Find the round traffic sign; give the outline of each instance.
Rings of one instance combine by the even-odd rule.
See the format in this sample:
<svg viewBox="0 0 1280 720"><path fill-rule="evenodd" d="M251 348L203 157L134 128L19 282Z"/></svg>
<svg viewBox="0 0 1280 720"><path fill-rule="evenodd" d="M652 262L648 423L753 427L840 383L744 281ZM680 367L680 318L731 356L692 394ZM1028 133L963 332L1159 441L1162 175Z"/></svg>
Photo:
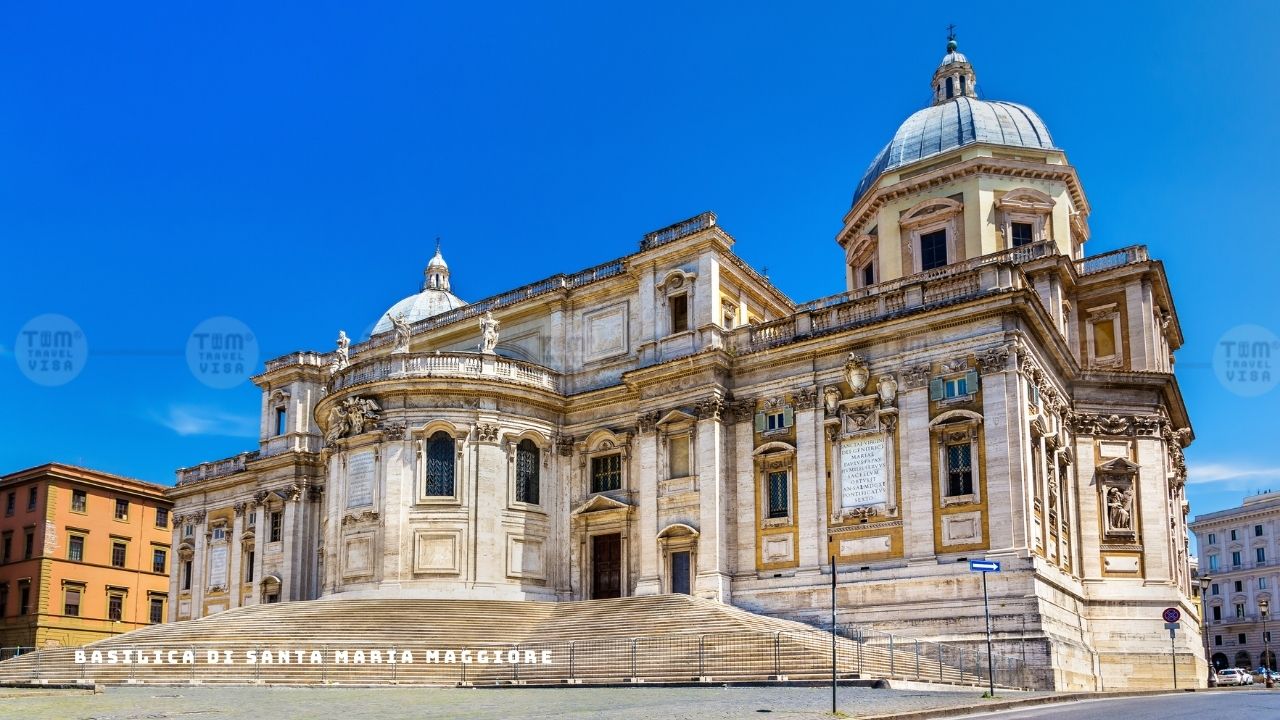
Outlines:
<svg viewBox="0 0 1280 720"><path fill-rule="evenodd" d="M1162 614L1163 619L1168 623L1175 623L1180 620L1181 614L1178 609L1170 607L1165 609Z"/></svg>

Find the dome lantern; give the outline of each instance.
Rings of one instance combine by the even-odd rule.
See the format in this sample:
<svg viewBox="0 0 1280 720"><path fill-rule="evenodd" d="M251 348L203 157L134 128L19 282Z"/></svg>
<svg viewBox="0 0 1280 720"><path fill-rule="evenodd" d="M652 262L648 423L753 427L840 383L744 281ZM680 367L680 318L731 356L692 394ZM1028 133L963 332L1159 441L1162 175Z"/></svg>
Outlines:
<svg viewBox="0 0 1280 720"><path fill-rule="evenodd" d="M952 100L958 97L967 97L976 98L976 76L966 56L957 50L958 45L952 29L947 44L947 51L933 76L932 82L933 104L938 105Z"/></svg>
<svg viewBox="0 0 1280 720"><path fill-rule="evenodd" d="M424 277L423 290L440 290L450 292L449 271L447 264L444 260L441 251L439 238L436 238L436 251L424 270Z"/></svg>

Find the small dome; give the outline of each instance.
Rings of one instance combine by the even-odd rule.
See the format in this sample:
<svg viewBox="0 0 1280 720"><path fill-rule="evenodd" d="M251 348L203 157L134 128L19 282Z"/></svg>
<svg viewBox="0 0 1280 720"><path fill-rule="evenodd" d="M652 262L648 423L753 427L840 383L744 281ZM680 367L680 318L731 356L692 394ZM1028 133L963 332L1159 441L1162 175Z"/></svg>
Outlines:
<svg viewBox="0 0 1280 720"><path fill-rule="evenodd" d="M984 143L1032 149L1055 149L1047 127L1036 113L1026 106L1010 102L981 100L976 95L976 77L966 57L956 50L953 38L948 44L948 51L935 72L932 83L934 104L910 116L898 129L891 140L879 153L861 178L853 197L854 206L870 190L884 173L973 143Z"/></svg>
<svg viewBox="0 0 1280 720"><path fill-rule="evenodd" d="M393 330L392 318L402 313L409 324L461 307L467 304L451 292L448 267L441 253L438 240L436 251L424 271L424 283L421 291L399 301L380 317L373 329L374 335Z"/></svg>

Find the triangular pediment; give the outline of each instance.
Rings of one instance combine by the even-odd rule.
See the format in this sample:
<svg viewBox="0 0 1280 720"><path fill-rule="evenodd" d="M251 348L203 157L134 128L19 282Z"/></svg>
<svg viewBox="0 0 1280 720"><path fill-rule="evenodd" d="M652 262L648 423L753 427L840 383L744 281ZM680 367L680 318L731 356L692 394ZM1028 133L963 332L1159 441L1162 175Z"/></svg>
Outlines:
<svg viewBox="0 0 1280 720"><path fill-rule="evenodd" d="M684 423L690 423L698 421L696 416L682 410L676 409L665 414L656 424L662 426Z"/></svg>
<svg viewBox="0 0 1280 720"><path fill-rule="evenodd" d="M633 506L604 495L595 495L577 508L572 511L571 515L578 515L592 513L597 513L615 511L629 511Z"/></svg>
<svg viewBox="0 0 1280 720"><path fill-rule="evenodd" d="M1098 466L1099 471L1112 474L1136 474L1140 466L1131 462L1124 458L1115 458Z"/></svg>

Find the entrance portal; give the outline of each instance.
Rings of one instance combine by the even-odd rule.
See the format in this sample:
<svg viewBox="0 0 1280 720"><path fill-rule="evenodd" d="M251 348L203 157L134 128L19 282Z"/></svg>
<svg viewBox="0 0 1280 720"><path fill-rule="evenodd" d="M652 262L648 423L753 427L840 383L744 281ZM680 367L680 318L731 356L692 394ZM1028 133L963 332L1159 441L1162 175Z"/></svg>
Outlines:
<svg viewBox="0 0 1280 720"><path fill-rule="evenodd" d="M690 554L687 550L670 553L670 565L671 577L670 587L672 593L690 594Z"/></svg>
<svg viewBox="0 0 1280 720"><path fill-rule="evenodd" d="M621 596L621 534L615 533L593 536L591 546L592 578L592 599L617 598Z"/></svg>

